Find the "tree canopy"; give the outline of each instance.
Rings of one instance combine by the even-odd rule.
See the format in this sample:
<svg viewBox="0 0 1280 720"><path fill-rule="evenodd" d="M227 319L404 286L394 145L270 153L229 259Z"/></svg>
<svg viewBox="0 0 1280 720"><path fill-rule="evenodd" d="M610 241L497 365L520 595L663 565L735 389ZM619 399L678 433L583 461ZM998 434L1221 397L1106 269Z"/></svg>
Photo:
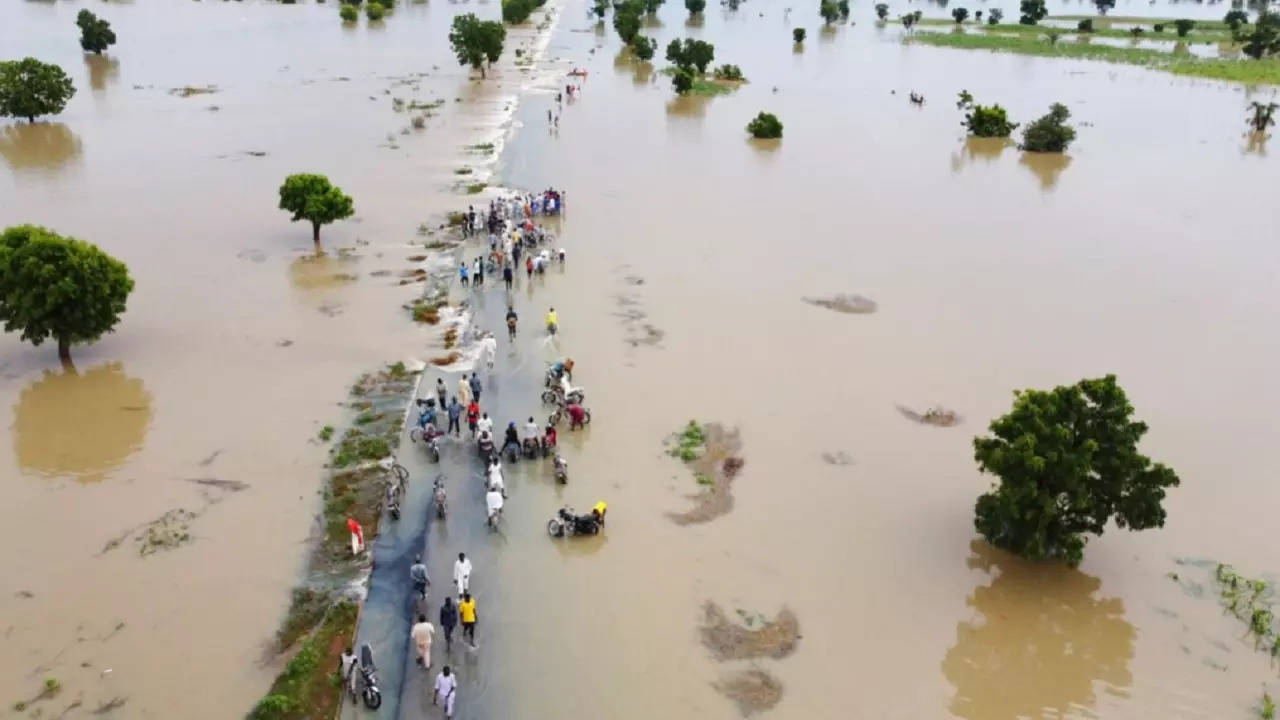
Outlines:
<svg viewBox="0 0 1280 720"><path fill-rule="evenodd" d="M631 45L632 51L639 60L647 62L653 58L656 52L657 42L653 39L642 35L638 35L632 39Z"/></svg>
<svg viewBox="0 0 1280 720"><path fill-rule="evenodd" d="M696 15L704 11L706 4L705 0L685 0L685 5L690 15Z"/></svg>
<svg viewBox="0 0 1280 720"><path fill-rule="evenodd" d="M956 107L966 112L962 125L974 136L987 138L994 137L1008 137L1018 124L1010 121L1006 110L998 104L983 106L975 103L971 94L966 90L961 90Z"/></svg>
<svg viewBox="0 0 1280 720"><path fill-rule="evenodd" d="M111 30L109 22L99 18L93 13L83 8L78 12L76 23L81 31L80 45L84 51L100 54L116 41L116 34Z"/></svg>
<svg viewBox="0 0 1280 720"><path fill-rule="evenodd" d="M967 19L969 12L967 8L961 7L957 7L952 10L952 16L957 24L963 23Z"/></svg>
<svg viewBox="0 0 1280 720"><path fill-rule="evenodd" d="M468 65L481 71L482 78L486 76L484 64L496 62L501 55L506 31L501 22L493 21L483 21L471 12L454 17L449 39L460 65Z"/></svg>
<svg viewBox="0 0 1280 720"><path fill-rule="evenodd" d="M991 544L1032 560L1061 560L1073 566L1081 563L1087 533L1100 535L1113 517L1119 527L1137 530L1163 526L1167 515L1162 505L1167 489L1180 483L1173 470L1138 453L1136 444L1147 431L1145 423L1130 420L1133 409L1113 375L1047 390L1017 391L1011 411L990 423L991 436L974 438L975 458L982 472L994 474L1000 481L975 502L975 527Z"/></svg>
<svg viewBox="0 0 1280 720"><path fill-rule="evenodd" d="M631 45L641 28L641 18L646 8L641 0L625 0L615 6L615 12L613 26L624 44Z"/></svg>
<svg viewBox="0 0 1280 720"><path fill-rule="evenodd" d="M752 119L746 127L747 131L755 138L760 139L773 139L782 138L783 126L779 119L773 114L761 111L754 119Z"/></svg>
<svg viewBox="0 0 1280 720"><path fill-rule="evenodd" d="M1075 137L1075 129L1065 123L1070 116L1069 108L1059 103L1054 103L1047 114L1037 119L1025 128L1021 149L1033 152L1064 152Z"/></svg>
<svg viewBox="0 0 1280 720"><path fill-rule="evenodd" d="M516 24L523 23L532 13L537 8L545 4L545 0L502 0L502 9L503 21L510 24Z"/></svg>
<svg viewBox="0 0 1280 720"><path fill-rule="evenodd" d="M819 13L826 24L830 24L836 21L840 16L840 11L836 2L829 0L821 0L819 7Z"/></svg>
<svg viewBox="0 0 1280 720"><path fill-rule="evenodd" d="M321 251L320 240L320 226L352 216L354 212L353 199L331 184L328 178L323 175L306 173L289 175L279 189L279 208L293 213L291 221L307 220L313 224L313 239L317 253Z"/></svg>
<svg viewBox="0 0 1280 720"><path fill-rule="evenodd" d="M33 123L36 116L60 113L75 92L73 81L56 65L43 63L31 56L22 60L0 62L0 116L24 117Z"/></svg>
<svg viewBox="0 0 1280 720"><path fill-rule="evenodd" d="M0 235L0 316L6 332L21 331L21 338L37 346L49 338L58 343L60 359L69 363L71 344L92 342L114 329L126 307L126 301L134 286L126 266L91 244L59 235L44 227L21 225L7 228Z"/></svg>
<svg viewBox="0 0 1280 720"><path fill-rule="evenodd" d="M1020 9L1021 15L1019 19L1019 23L1025 25L1035 25L1047 16L1048 12L1045 0L1021 0L1020 5Z"/></svg>
<svg viewBox="0 0 1280 720"><path fill-rule="evenodd" d="M792 34L793 42L796 44L800 44L804 42L806 36L806 32L805 28L798 28L793 28Z"/></svg>
<svg viewBox="0 0 1280 720"><path fill-rule="evenodd" d="M889 12L889 7L887 3L877 3L874 7L877 18L884 21L887 17Z"/></svg>
<svg viewBox="0 0 1280 720"><path fill-rule="evenodd" d="M666 48L666 59L674 64L679 68L691 69L696 67L698 75L705 73L707 67L714 59L714 45L701 40L691 38L673 39Z"/></svg>

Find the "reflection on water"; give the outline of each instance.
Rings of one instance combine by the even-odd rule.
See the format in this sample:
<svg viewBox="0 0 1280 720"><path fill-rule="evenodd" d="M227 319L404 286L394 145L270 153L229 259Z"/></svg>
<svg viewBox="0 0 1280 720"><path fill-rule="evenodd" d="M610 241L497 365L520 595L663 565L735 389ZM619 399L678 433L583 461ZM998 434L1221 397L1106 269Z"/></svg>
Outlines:
<svg viewBox="0 0 1280 720"><path fill-rule="evenodd" d="M357 280L357 259L340 255L336 257L325 255L312 256L308 255L294 260L289 267L289 275L292 286L299 290L316 290L337 287Z"/></svg>
<svg viewBox="0 0 1280 720"><path fill-rule="evenodd" d="M1266 146L1266 142L1270 135L1262 132L1250 132L1246 134L1247 140L1245 147L1243 149L1243 154L1254 154L1261 158L1267 157Z"/></svg>
<svg viewBox="0 0 1280 720"><path fill-rule="evenodd" d="M1019 162L1027 167L1039 178L1042 190L1051 190L1056 184L1060 175L1071 163L1071 157L1060 153L1046 153L1024 152Z"/></svg>
<svg viewBox="0 0 1280 720"><path fill-rule="evenodd" d="M17 171L36 170L56 170L81 155L81 141L65 124L40 122L9 125L0 130L0 153L11 168Z"/></svg>
<svg viewBox="0 0 1280 720"><path fill-rule="evenodd" d="M151 398L142 381L126 375L120 363L109 363L78 374L73 368L63 372L46 370L41 378L22 390L15 408L13 431L16 458L23 471L52 476L70 476L82 482L98 482L142 446L151 418Z"/></svg>
<svg viewBox="0 0 1280 720"><path fill-rule="evenodd" d="M118 78L119 62L117 58L94 54L87 54L84 59L89 72L90 85L93 90L104 90L108 80L113 82Z"/></svg>
<svg viewBox="0 0 1280 720"><path fill-rule="evenodd" d="M952 154L951 161L951 168L954 172L958 172L966 166L980 160L984 163L991 163L998 159L1005 149L1013 144L1008 138L984 138L969 135L965 140L960 150Z"/></svg>
<svg viewBox="0 0 1280 720"><path fill-rule="evenodd" d="M1010 720L1027 717L1062 717L1083 711L1091 717L1099 682L1109 692L1124 694L1133 681L1129 666L1134 654L1135 628L1126 620L1122 599L1096 597L1102 581L1065 566L1024 562L975 539L967 564L974 569L1000 572L988 585L975 588L966 602L979 616L957 626L956 641L942 661L943 673L956 690L949 709L956 715L973 720Z"/></svg>
<svg viewBox="0 0 1280 720"><path fill-rule="evenodd" d="M701 118L705 116L707 107L710 103L710 97L690 94L677 96L666 103L666 114L672 116L694 118Z"/></svg>

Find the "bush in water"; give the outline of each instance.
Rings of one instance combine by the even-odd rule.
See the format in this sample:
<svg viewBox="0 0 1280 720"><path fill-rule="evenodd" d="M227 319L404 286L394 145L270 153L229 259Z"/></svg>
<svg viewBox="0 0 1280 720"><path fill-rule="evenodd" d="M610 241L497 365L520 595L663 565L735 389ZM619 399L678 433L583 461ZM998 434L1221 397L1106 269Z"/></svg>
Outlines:
<svg viewBox="0 0 1280 720"><path fill-rule="evenodd" d="M344 22L355 22L358 18L358 10L354 5L345 3L340 6L339 15Z"/></svg>
<svg viewBox="0 0 1280 720"><path fill-rule="evenodd" d="M1082 33L1090 33L1094 32L1094 24L1092 19L1082 19L1077 24L1077 30Z"/></svg>
<svg viewBox="0 0 1280 720"><path fill-rule="evenodd" d="M879 3L874 6L874 8L878 19L883 21L887 18L889 11L889 6L885 3Z"/></svg>
<svg viewBox="0 0 1280 720"><path fill-rule="evenodd" d="M372 21L381 20L385 14L385 7L378 2L370 2L365 8L368 19Z"/></svg>
<svg viewBox="0 0 1280 720"><path fill-rule="evenodd" d="M967 110L962 125L973 135L979 137L1008 137L1018 125L1009 120L1005 109L997 104L989 106L982 106L974 103L971 95L966 91L961 91L957 105L958 109Z"/></svg>
<svg viewBox="0 0 1280 720"><path fill-rule="evenodd" d="M793 42L797 44L801 44L804 40L806 35L806 30L803 28L794 28L792 32Z"/></svg>
<svg viewBox="0 0 1280 720"><path fill-rule="evenodd" d="M1071 116L1067 107L1059 103L1051 105L1049 113L1033 122L1025 128L1021 149L1033 152L1064 152L1075 137L1075 130L1064 122Z"/></svg>
<svg viewBox="0 0 1280 720"><path fill-rule="evenodd" d="M1195 21L1188 19L1178 19L1174 21L1175 28L1179 37L1186 37L1189 32L1195 27Z"/></svg>
<svg viewBox="0 0 1280 720"><path fill-rule="evenodd" d="M685 0L685 5L690 15L696 15L702 13L705 8L706 3L705 0Z"/></svg>
<svg viewBox="0 0 1280 720"><path fill-rule="evenodd" d="M1003 17L1003 13L1001 9L997 8L990 9L988 16L988 25L996 25L1000 23Z"/></svg>
<svg viewBox="0 0 1280 720"><path fill-rule="evenodd" d="M1045 0L1021 0L1020 7L1021 16L1018 23L1025 25L1035 25L1048 14Z"/></svg>
<svg viewBox="0 0 1280 720"><path fill-rule="evenodd" d="M958 7L952 10L952 16L956 23L959 24L963 23L967 18L969 14L968 8Z"/></svg>
<svg viewBox="0 0 1280 720"><path fill-rule="evenodd" d="M37 116L60 113L75 92L74 84L59 66L40 62L34 58L29 57L22 60L0 62L0 116L25 117L32 123Z"/></svg>
<svg viewBox="0 0 1280 720"><path fill-rule="evenodd" d="M80 44L83 50L100 54L110 45L115 44L117 35L111 30L109 22L101 19L88 10L80 10L77 16L76 24L81 30Z"/></svg>
<svg viewBox="0 0 1280 720"><path fill-rule="evenodd" d="M638 35L633 38L631 45L632 52L638 59L647 62L653 58L656 52L657 42L653 39L642 35Z"/></svg>
<svg viewBox="0 0 1280 720"><path fill-rule="evenodd" d="M782 137L783 130L783 126L779 119L772 114L761 111L746 127L747 131L754 137L760 139L774 139Z"/></svg>
<svg viewBox="0 0 1280 720"><path fill-rule="evenodd" d="M676 70L672 77L673 88L677 94L682 95L688 92L693 88L694 78L692 71L687 68L681 67Z"/></svg>

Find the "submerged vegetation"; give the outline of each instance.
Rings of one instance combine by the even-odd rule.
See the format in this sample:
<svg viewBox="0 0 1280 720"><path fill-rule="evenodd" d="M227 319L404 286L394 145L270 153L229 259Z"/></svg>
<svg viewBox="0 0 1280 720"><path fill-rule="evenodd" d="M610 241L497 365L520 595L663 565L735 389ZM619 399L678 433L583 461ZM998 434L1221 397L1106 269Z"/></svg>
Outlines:
<svg viewBox="0 0 1280 720"><path fill-rule="evenodd" d="M746 129L754 138L761 139L777 139L782 137L783 131L783 126L781 122L775 115L762 111L753 119L747 124Z"/></svg>
<svg viewBox="0 0 1280 720"><path fill-rule="evenodd" d="M342 701L337 669L342 651L350 647L353 641L358 615L358 607L352 601L343 601L329 607L323 615L323 620L301 645L284 670L274 681L268 693L249 714L250 720L289 720L313 717L326 717L335 714Z"/></svg>
<svg viewBox="0 0 1280 720"><path fill-rule="evenodd" d="M961 90L957 104L958 109L967 111L962 124L971 134L977 137L1008 137L1018 125L1008 119L1006 110L998 104L984 106L974 103L972 95L967 91Z"/></svg>
<svg viewBox="0 0 1280 720"><path fill-rule="evenodd" d="M1075 129L1065 123L1070 116L1068 108L1060 103L1054 103L1047 114L1036 120L1025 128L1021 149L1032 152L1046 152L1059 153L1064 152L1075 137Z"/></svg>

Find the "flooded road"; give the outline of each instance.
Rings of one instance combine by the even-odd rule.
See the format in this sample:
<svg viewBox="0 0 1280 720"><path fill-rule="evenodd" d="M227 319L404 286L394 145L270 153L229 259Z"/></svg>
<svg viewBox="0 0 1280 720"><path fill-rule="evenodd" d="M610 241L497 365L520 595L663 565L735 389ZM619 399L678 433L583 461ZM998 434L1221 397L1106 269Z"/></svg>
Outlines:
<svg viewBox="0 0 1280 720"><path fill-rule="evenodd" d="M464 671L459 718L539 716L576 707L607 708L609 718L738 716L712 684L748 667L765 670L783 686L775 717L1243 717L1274 672L1209 598L1189 597L1165 576L1183 556L1228 561L1257 575L1279 572L1267 521L1280 493L1269 477L1277 362L1274 158L1243 136L1244 105L1265 93L1120 66L906 46L857 7L857 25L821 30L812 12L745 3L735 14L712 6L698 27L672 2L646 31L664 45L686 33L714 41L717 61L739 64L751 82L727 97L674 99L667 78L634 65L571 1L547 51L591 72L580 98L563 106L558 136L547 131L548 92L526 95L500 177L508 186L568 189L566 276L522 296L522 314L560 310L562 347L576 359L596 422L567 451L573 478L564 490L530 480L511 510L502 547L477 547L478 567L499 589L483 598L482 656ZM268 686L273 670L257 664L303 565L324 455L315 432L341 419L345 389L357 374L386 360L429 356L428 336L396 309L418 291L397 284L420 222L467 200L450 192L455 170L485 161L463 146L503 137L504 112L521 80L512 68L487 84L468 83L442 41L450 14L463 6L496 15L496 5L405 4L380 27L342 28L332 6L200 3L103 6L121 39L106 61L81 58L73 33L74 4L23 3L0 7L0 48L62 64L80 89L67 111L45 123L0 126L0 222L37 222L96 243L129 264L138 285L117 333L76 352L77 374L63 373L52 350L0 337L0 400L14 409L0 464L9 482L4 522L16 538L0 554L12 590L0 596L7 643L0 693L22 700L52 675L88 710L127 697L117 717L238 717ZM1028 566L973 542L972 503L988 484L973 464L971 440L1021 387L1049 387L1115 371L1150 432L1142 449L1180 472L1164 530L1095 538L1079 571ZM692 417L739 429L746 465L734 485L734 510L708 524L677 527L665 513L686 511L698 484L661 444ZM953 100L962 88L1028 122L1059 100L1071 107L1080 135L1065 158L965 141ZM784 659L716 662L696 634L706 600L739 617L795 610L803 638ZM274 207L284 174L322 171L356 199L357 218L324 229L324 245L352 255L310 261L310 233ZM142 558L130 541L106 550L110 540L177 507L197 512L189 545ZM561 502L585 507L604 498L612 509L605 537L550 543L542 526ZM391 107L394 96L447 102L418 134ZM761 109L777 114L787 128L781 144L751 144L742 128ZM848 316L801 301L846 292L875 300L876 313ZM918 426L897 411L941 404L961 414L956 428ZM184 480L208 477L248 482L247 491L218 495ZM448 578L450 554L432 554L432 579ZM209 84L219 92L179 97L169 89ZM789 40L796 25L810 29L801 52Z"/></svg>

